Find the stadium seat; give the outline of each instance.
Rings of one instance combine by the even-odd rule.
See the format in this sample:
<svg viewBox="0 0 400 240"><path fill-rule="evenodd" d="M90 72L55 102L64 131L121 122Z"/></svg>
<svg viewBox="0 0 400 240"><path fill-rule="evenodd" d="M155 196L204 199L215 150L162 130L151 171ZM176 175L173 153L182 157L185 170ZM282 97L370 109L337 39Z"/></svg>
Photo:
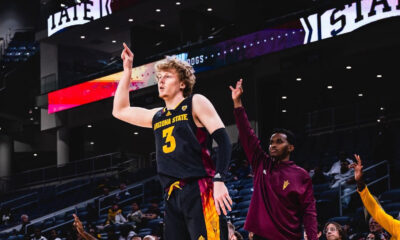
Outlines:
<svg viewBox="0 0 400 240"><path fill-rule="evenodd" d="M393 190L389 190L381 194L381 195L379 199L382 205L384 203L396 202L400 202L400 189L391 189Z"/></svg>
<svg viewBox="0 0 400 240"><path fill-rule="evenodd" d="M246 200L248 201L243 201L239 203L236 205L236 209L240 210L246 208L248 208L250 204L250 200Z"/></svg>

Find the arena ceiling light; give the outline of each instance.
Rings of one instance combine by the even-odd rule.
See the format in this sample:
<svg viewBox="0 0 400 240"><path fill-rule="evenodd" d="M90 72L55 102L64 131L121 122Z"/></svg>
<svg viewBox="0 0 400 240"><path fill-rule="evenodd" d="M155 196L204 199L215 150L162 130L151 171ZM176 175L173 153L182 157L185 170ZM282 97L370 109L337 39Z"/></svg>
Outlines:
<svg viewBox="0 0 400 240"><path fill-rule="evenodd" d="M303 79L299 77L298 78L297 76L296 81L301 81Z"/></svg>
<svg viewBox="0 0 400 240"><path fill-rule="evenodd" d="M358 93L358 97L363 97L363 93Z"/></svg>
<svg viewBox="0 0 400 240"><path fill-rule="evenodd" d="M112 43L116 43L116 40L112 40Z"/></svg>
<svg viewBox="0 0 400 240"><path fill-rule="evenodd" d="M334 87L332 85L328 85L327 88L328 89L332 89Z"/></svg>
<svg viewBox="0 0 400 240"><path fill-rule="evenodd" d="M36 157L39 155L37 153L33 153L33 156Z"/></svg>
<svg viewBox="0 0 400 240"><path fill-rule="evenodd" d="M160 24L160 27L163 27L161 28L165 27L165 24Z"/></svg>
<svg viewBox="0 0 400 240"><path fill-rule="evenodd" d="M155 9L156 12L161 12L161 9Z"/></svg>
<svg viewBox="0 0 400 240"><path fill-rule="evenodd" d="M282 96L282 99L287 99L287 96Z"/></svg>
<svg viewBox="0 0 400 240"><path fill-rule="evenodd" d="M86 126L89 128L92 128L92 125L90 124Z"/></svg>
<svg viewBox="0 0 400 240"><path fill-rule="evenodd" d="M181 5L181 2L177 1L179 2L176 2L176 5L179 5L177 6Z"/></svg>
<svg viewBox="0 0 400 240"><path fill-rule="evenodd" d="M350 66L345 66L347 67L345 68L349 70L353 68L349 65Z"/></svg>
<svg viewBox="0 0 400 240"><path fill-rule="evenodd" d="M207 8L208 13L209 12L213 11L213 9L211 8Z"/></svg>
<svg viewBox="0 0 400 240"><path fill-rule="evenodd" d="M138 132L134 132L134 135L138 135L139 133Z"/></svg>
<svg viewBox="0 0 400 240"><path fill-rule="evenodd" d="M90 142L90 145L94 145L94 142Z"/></svg>
<svg viewBox="0 0 400 240"><path fill-rule="evenodd" d="M282 113L286 113L288 111L286 109L282 109Z"/></svg>
<svg viewBox="0 0 400 240"><path fill-rule="evenodd" d="M82 39L84 39L87 38L83 35L79 37Z"/></svg>
<svg viewBox="0 0 400 240"><path fill-rule="evenodd" d="M63 8L65 8L67 6L63 3L62 3L59 5Z"/></svg>
<svg viewBox="0 0 400 240"><path fill-rule="evenodd" d="M133 22L133 20L134 19L130 18L129 17L128 22Z"/></svg>
<svg viewBox="0 0 400 240"><path fill-rule="evenodd" d="M109 30L111 28L107 26L106 25L105 30Z"/></svg>
<svg viewBox="0 0 400 240"><path fill-rule="evenodd" d="M382 78L382 76L383 75L379 74L375 77L380 78Z"/></svg>
<svg viewBox="0 0 400 240"><path fill-rule="evenodd" d="M384 107L380 107L380 110L383 111L384 109Z"/></svg>

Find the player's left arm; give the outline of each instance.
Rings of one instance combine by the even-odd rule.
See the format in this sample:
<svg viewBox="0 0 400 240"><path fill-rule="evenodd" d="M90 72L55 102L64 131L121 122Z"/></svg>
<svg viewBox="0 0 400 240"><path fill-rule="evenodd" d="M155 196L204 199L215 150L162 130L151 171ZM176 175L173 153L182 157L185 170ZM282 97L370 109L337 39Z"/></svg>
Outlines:
<svg viewBox="0 0 400 240"><path fill-rule="evenodd" d="M193 97L193 112L194 116L199 123L206 128L218 145L217 159L216 164L216 173L213 179L214 183L214 199L217 212L220 216L221 209L225 216L227 214L226 207L230 212L231 210L232 201L227 188L224 183L231 158L231 144L224 125L211 102L205 97L196 93Z"/></svg>
<svg viewBox="0 0 400 240"><path fill-rule="evenodd" d="M310 240L318 239L317 234L317 220L316 203L313 192L312 183L311 179L308 174L303 177L303 188L303 192L300 197L300 202L303 214L303 224L307 235Z"/></svg>

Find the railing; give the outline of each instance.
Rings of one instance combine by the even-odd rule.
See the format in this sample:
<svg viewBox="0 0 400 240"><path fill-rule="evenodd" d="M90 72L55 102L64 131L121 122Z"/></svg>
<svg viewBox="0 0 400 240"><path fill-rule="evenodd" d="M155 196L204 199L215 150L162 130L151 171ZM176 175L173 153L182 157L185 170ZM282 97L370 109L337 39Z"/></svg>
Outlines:
<svg viewBox="0 0 400 240"><path fill-rule="evenodd" d="M121 157L121 153L116 152L93 157L68 163L63 165L56 166L52 166L43 168L31 170L19 173L11 177L6 177L0 178L0 182L5 182L7 183L2 185L8 185L8 189L14 189L34 186L35 185L43 184L51 182L58 182L64 180L81 176L85 176L94 174L99 173L106 172L113 168L117 165L122 163L122 161L127 160ZM141 158L138 155L137 158Z"/></svg>
<svg viewBox="0 0 400 240"><path fill-rule="evenodd" d="M366 185L369 186L375 184L384 180L387 179L388 189L389 191L391 187L390 184L390 166L387 160L383 161L363 169L363 174L381 165L382 165L386 164L387 174L379 178L374 180ZM350 196L357 192L357 190L352 190L352 191L345 194L342 194L342 187L340 183L339 185L339 212L341 217L343 215L343 211L342 200L343 199L346 197ZM350 177L345 180L347 180L352 178L354 177Z"/></svg>

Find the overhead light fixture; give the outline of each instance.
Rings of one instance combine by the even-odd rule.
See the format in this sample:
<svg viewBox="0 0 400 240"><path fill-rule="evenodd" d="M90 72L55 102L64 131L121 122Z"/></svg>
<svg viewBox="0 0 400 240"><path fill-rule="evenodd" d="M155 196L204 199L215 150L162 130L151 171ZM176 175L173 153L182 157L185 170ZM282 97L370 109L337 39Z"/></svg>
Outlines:
<svg viewBox="0 0 400 240"><path fill-rule="evenodd" d="M29 119L32 121L35 119L32 117Z"/></svg>
<svg viewBox="0 0 400 240"><path fill-rule="evenodd" d="M287 99L287 96L282 96L282 99Z"/></svg>
<svg viewBox="0 0 400 240"><path fill-rule="evenodd" d="M116 43L116 40L112 40L112 43Z"/></svg>
<svg viewBox="0 0 400 240"><path fill-rule="evenodd" d="M328 89L332 89L334 87L332 85L328 85L327 88Z"/></svg>
<svg viewBox="0 0 400 240"><path fill-rule="evenodd" d="M211 8L207 8L208 13L209 12L213 11L213 9Z"/></svg>
<svg viewBox="0 0 400 240"><path fill-rule="evenodd" d="M36 106L33 108L36 110L39 108Z"/></svg>
<svg viewBox="0 0 400 240"><path fill-rule="evenodd" d="M177 1L179 2L176 2L176 5L181 5L181 2Z"/></svg>
<svg viewBox="0 0 400 240"><path fill-rule="evenodd" d="M377 119L378 124L380 122L382 121L379 119Z"/></svg>
<svg viewBox="0 0 400 240"><path fill-rule="evenodd" d="M302 80L299 76L298 78L297 76L296 81L301 81Z"/></svg>
<svg viewBox="0 0 400 240"><path fill-rule="evenodd" d="M34 153L33 156L36 157L39 155L36 153Z"/></svg>
<svg viewBox="0 0 400 240"><path fill-rule="evenodd" d="M92 128L92 125L88 124L90 125L87 125L88 128Z"/></svg>
<svg viewBox="0 0 400 240"><path fill-rule="evenodd" d="M128 19L129 22L133 22L133 19L131 18Z"/></svg>
<svg viewBox="0 0 400 240"><path fill-rule="evenodd" d="M165 27L165 24L160 24L160 27L163 27L161 28Z"/></svg>
<svg viewBox="0 0 400 240"><path fill-rule="evenodd" d="M85 39L85 36L83 35L79 37L82 39Z"/></svg>
<svg viewBox="0 0 400 240"><path fill-rule="evenodd" d="M213 39L215 37L211 35L211 36L208 37L208 39Z"/></svg>
<svg viewBox="0 0 400 240"><path fill-rule="evenodd" d="M107 26L106 25L105 30L109 30L111 28Z"/></svg>
<svg viewBox="0 0 400 240"><path fill-rule="evenodd" d="M76 3L79 4L81 3L81 0L75 0Z"/></svg>
<svg viewBox="0 0 400 240"><path fill-rule="evenodd" d="M2 130L2 127L0 127L0 130Z"/></svg>
<svg viewBox="0 0 400 240"><path fill-rule="evenodd" d="M375 77L380 78L382 78L382 76L383 75L379 74Z"/></svg>
<svg viewBox="0 0 400 240"><path fill-rule="evenodd" d="M347 68L348 70L353 68L350 66L346 66L346 70Z"/></svg>
<svg viewBox="0 0 400 240"><path fill-rule="evenodd" d="M282 113L286 113L288 111L286 109L282 109Z"/></svg>
<svg viewBox="0 0 400 240"><path fill-rule="evenodd" d="M59 5L63 8L65 8L67 6L63 3L62 3Z"/></svg>
<svg viewBox="0 0 400 240"><path fill-rule="evenodd" d="M94 145L94 142L90 142L90 145Z"/></svg>
<svg viewBox="0 0 400 240"><path fill-rule="evenodd" d="M363 97L363 93L359 93L358 95L359 97Z"/></svg>
<svg viewBox="0 0 400 240"><path fill-rule="evenodd" d="M161 9L157 9L154 11L158 12L161 12Z"/></svg>
<svg viewBox="0 0 400 240"><path fill-rule="evenodd" d="M138 135L139 133L138 132L134 132L134 135Z"/></svg>
<svg viewBox="0 0 400 240"><path fill-rule="evenodd" d="M380 110L383 111L384 109L384 107L380 107Z"/></svg>

